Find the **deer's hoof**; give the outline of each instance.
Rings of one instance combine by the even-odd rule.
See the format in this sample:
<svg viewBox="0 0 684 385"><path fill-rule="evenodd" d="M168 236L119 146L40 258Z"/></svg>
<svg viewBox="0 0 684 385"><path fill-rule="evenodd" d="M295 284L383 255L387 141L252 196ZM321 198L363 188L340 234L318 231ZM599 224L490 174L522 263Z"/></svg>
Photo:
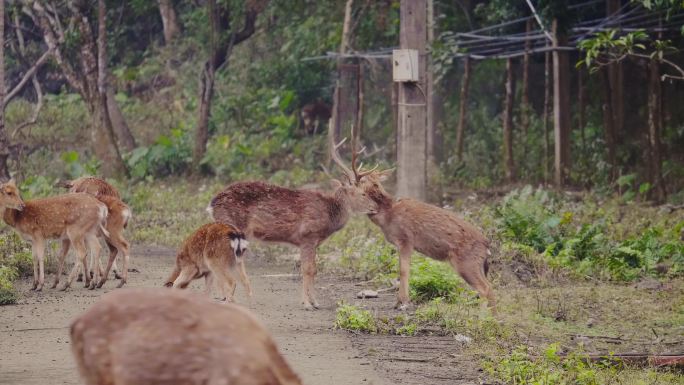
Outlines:
<svg viewBox="0 0 684 385"><path fill-rule="evenodd" d="M38 286L35 290L37 292L43 291L42 290L43 286L42 285Z"/></svg>
<svg viewBox="0 0 684 385"><path fill-rule="evenodd" d="M114 271L114 275L115 279L119 279L119 280L123 278L121 274L120 274L116 271Z"/></svg>
<svg viewBox="0 0 684 385"><path fill-rule="evenodd" d="M126 281L122 279L116 287L118 288L122 288L126 282Z"/></svg>
<svg viewBox="0 0 684 385"><path fill-rule="evenodd" d="M56 289L58 284L58 281L56 281L56 283L55 281L51 287L51 289Z"/></svg>
<svg viewBox="0 0 684 385"><path fill-rule="evenodd" d="M408 308L410 304L408 303L397 302L396 306L395 304L395 309L401 311L406 311Z"/></svg>
<svg viewBox="0 0 684 385"><path fill-rule="evenodd" d="M96 288L97 287L98 289L103 287L103 286L106 281L102 280L97 284Z"/></svg>
<svg viewBox="0 0 684 385"><path fill-rule="evenodd" d="M83 274L79 274L76 280L78 282L82 282L83 280Z"/></svg>
<svg viewBox="0 0 684 385"><path fill-rule="evenodd" d="M69 287L69 285L64 285L63 287L58 290L60 291L66 291Z"/></svg>

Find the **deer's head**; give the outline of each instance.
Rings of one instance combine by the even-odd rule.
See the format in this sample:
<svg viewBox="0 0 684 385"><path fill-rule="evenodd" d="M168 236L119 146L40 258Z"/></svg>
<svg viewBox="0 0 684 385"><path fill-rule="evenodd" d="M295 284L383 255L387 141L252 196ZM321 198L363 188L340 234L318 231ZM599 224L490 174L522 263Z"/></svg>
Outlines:
<svg viewBox="0 0 684 385"><path fill-rule="evenodd" d="M20 195L19 191L13 178L11 180L7 182L0 185L0 207L10 208L22 211L25 208L25 204Z"/></svg>
<svg viewBox="0 0 684 385"><path fill-rule="evenodd" d="M337 150L346 140L346 138L333 147L332 156L334 161L344 173L344 177L339 180L332 180L336 187L336 195L342 195L347 202L349 202L352 211L358 213L371 215L378 212L378 205L364 189L360 184L360 182L368 172L363 172L356 165L356 158L363 150L356 152L352 144L352 161L351 168L347 167L338 154Z"/></svg>

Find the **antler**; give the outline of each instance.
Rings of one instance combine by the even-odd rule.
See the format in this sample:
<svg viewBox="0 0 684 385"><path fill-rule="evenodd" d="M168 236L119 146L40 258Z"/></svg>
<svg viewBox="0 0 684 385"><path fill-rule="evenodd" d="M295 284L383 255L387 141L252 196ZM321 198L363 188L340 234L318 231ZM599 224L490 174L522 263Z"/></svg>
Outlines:
<svg viewBox="0 0 684 385"><path fill-rule="evenodd" d="M357 156L365 151L365 145L358 153L355 149L357 140L357 137L354 125L353 124L351 128L352 134L352 141L351 145L352 155L352 163L351 163L354 176L357 183L364 177L368 175L377 169L379 165L376 165L373 169L365 171L361 171L362 166L362 162L357 169L356 162Z"/></svg>
<svg viewBox="0 0 684 385"><path fill-rule="evenodd" d="M331 154L333 160L343 171L347 177L350 183L355 179L355 173L350 169L346 166L340 157L337 150L345 142L347 138L343 138L338 144L334 145Z"/></svg>

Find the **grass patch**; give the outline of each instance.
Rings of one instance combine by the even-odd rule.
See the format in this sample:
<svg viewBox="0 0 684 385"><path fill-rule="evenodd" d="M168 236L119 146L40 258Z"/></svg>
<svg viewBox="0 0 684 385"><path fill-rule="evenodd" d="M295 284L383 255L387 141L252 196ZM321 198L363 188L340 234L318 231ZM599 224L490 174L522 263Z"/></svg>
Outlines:
<svg viewBox="0 0 684 385"><path fill-rule="evenodd" d="M350 331L357 331L373 333L377 332L378 330L375 319L371 313L367 310L361 309L352 305L342 303L337 307L335 326L338 328Z"/></svg>

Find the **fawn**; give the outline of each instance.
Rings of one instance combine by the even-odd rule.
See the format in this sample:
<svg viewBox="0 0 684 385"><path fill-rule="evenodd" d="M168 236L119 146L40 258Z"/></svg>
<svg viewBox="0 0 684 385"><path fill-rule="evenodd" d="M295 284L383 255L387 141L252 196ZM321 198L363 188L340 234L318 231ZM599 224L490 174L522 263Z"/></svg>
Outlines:
<svg viewBox="0 0 684 385"><path fill-rule="evenodd" d="M253 296L250 283L245 271L243 256L248 245L243 233L231 226L219 223L210 223L202 226L185 240L176 258L176 265L174 270L166 281L165 286L177 288L186 288L192 280L205 277L205 292L210 296L214 278L218 280L220 290L223 299L232 302L236 284L232 276L237 268L239 268L239 277L249 296Z"/></svg>

